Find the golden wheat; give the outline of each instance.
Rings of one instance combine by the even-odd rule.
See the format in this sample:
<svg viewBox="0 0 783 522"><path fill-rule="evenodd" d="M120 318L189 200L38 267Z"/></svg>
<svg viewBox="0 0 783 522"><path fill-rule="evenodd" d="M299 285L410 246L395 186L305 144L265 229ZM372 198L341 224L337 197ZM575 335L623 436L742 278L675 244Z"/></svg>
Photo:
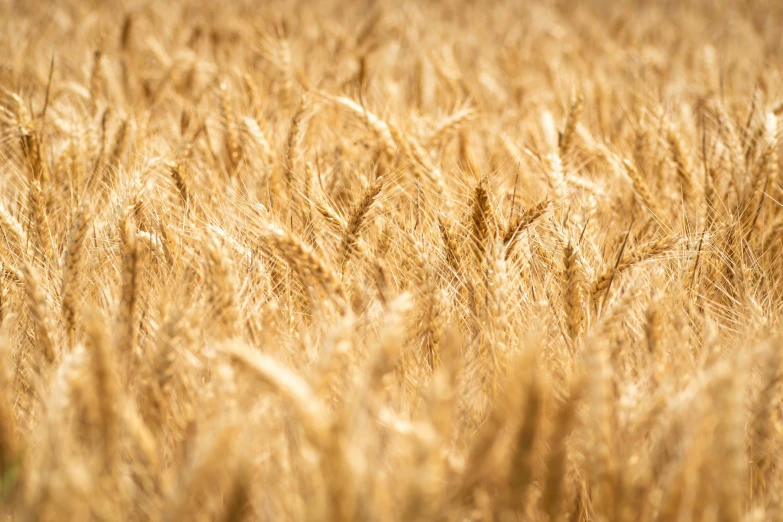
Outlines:
<svg viewBox="0 0 783 522"><path fill-rule="evenodd" d="M710 522L783 521L783 357L783 217L780 172L783 107L783 3L773 0L467 2L309 1L7 2L0 3L0 513L3 520L255 521Z"/></svg>

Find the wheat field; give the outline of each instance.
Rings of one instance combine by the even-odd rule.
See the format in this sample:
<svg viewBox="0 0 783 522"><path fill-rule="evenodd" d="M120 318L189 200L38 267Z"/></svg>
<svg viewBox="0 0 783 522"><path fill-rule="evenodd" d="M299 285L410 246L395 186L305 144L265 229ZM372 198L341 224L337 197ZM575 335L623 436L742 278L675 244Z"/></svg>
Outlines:
<svg viewBox="0 0 783 522"><path fill-rule="evenodd" d="M0 514L7 521L480 521L719 522L783 520L783 329L783 193L779 176L783 127L783 4L777 0L393 1L40 1L0 0Z"/></svg>

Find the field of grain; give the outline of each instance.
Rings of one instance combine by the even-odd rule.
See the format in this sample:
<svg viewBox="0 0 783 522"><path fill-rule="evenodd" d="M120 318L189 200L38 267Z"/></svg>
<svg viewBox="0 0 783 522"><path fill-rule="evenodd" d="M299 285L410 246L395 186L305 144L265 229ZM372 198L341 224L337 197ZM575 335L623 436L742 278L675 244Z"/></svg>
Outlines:
<svg viewBox="0 0 783 522"><path fill-rule="evenodd" d="M777 0L575 1L368 0L176 1L0 1L0 516L7 521L295 521L330 522L783 521L783 192L779 175L783 129L783 4Z"/></svg>

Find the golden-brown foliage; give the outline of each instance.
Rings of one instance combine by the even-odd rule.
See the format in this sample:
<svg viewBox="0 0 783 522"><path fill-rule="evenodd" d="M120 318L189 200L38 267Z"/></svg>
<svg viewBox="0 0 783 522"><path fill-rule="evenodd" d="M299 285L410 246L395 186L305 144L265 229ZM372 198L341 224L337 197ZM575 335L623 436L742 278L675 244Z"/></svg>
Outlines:
<svg viewBox="0 0 783 522"><path fill-rule="evenodd" d="M21 2L4 0L0 2L0 511L3 520L260 521L722 521L783 520L783 441L780 382L783 338L783 195L779 180L783 110L783 4L776 0L627 1L314 1Z"/></svg>

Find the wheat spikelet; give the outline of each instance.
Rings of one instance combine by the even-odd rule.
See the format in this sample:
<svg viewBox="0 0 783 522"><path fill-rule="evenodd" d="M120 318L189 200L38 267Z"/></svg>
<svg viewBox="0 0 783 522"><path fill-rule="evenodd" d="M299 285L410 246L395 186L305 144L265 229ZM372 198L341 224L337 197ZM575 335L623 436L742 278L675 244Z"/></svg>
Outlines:
<svg viewBox="0 0 783 522"><path fill-rule="evenodd" d="M250 102L254 119L258 126L261 126L263 110L262 110L261 99L258 86L254 79L249 73L245 72L243 75L243 80Z"/></svg>
<svg viewBox="0 0 783 522"><path fill-rule="evenodd" d="M572 342L575 343L579 335L583 318L582 303L582 289L584 277L583 275L580 261L578 257L578 249L569 241L565 246L563 252L563 260L565 275L565 296L567 327Z"/></svg>
<svg viewBox="0 0 783 522"><path fill-rule="evenodd" d="M62 299L62 308L69 339L69 347L73 348L76 325L77 307L79 298L78 277L82 261L84 246L91 222L91 215L88 208L82 207L77 216L71 231L65 256L63 271L62 289L61 293Z"/></svg>
<svg viewBox="0 0 783 522"><path fill-rule="evenodd" d="M279 228L272 225L266 225L262 231L262 237L272 242L275 247L280 250L288 262L304 271L312 276L341 309L345 308L346 297L341 283L339 279L314 250L293 235L286 232Z"/></svg>
<svg viewBox="0 0 783 522"><path fill-rule="evenodd" d="M631 179L635 190L639 195L643 203L656 219L661 219L664 215L657 200L653 196L647 184L642 178L635 166L629 160L623 160L623 164L626 172Z"/></svg>
<svg viewBox="0 0 783 522"><path fill-rule="evenodd" d="M52 257L53 253L51 235L50 229L46 212L46 207L42 190L40 184L37 180L30 181L29 197L31 212L31 223L34 228L35 235L37 239L37 243L44 260L44 263Z"/></svg>
<svg viewBox="0 0 783 522"><path fill-rule="evenodd" d="M119 329L118 349L121 357L133 362L137 328L136 324L139 277L138 249L137 245L135 225L133 218L133 207L126 207L123 212L120 224L122 265L121 276L121 295L119 315L118 319Z"/></svg>
<svg viewBox="0 0 783 522"><path fill-rule="evenodd" d="M310 103L310 96L304 95L301 99L297 110L292 119L285 150L284 171L289 187L294 180L294 175L298 170L298 163L302 152L301 149L307 127L307 120L309 119Z"/></svg>
<svg viewBox="0 0 783 522"><path fill-rule="evenodd" d="M49 363L53 363L57 356L54 343L52 336L48 312L47 297L44 289L41 285L41 279L36 269L29 262L25 261L22 264L22 269L21 273L24 281L28 307L30 312L35 329L36 337L36 349L40 351L45 358Z"/></svg>
<svg viewBox="0 0 783 522"><path fill-rule="evenodd" d="M449 133L455 130L459 130L464 123L468 122L476 116L476 110L468 107L455 111L455 112L440 122L430 134L424 142L424 146L428 148L440 140Z"/></svg>
<svg viewBox="0 0 783 522"><path fill-rule="evenodd" d="M444 310L446 299L443 291L434 290L430 292L429 298L426 331L427 355L427 361L430 368L436 369L440 362L440 348L444 333L444 325L445 319L444 314Z"/></svg>
<svg viewBox="0 0 783 522"><path fill-rule="evenodd" d="M600 296L609 286L614 275L646 260L665 253L669 251L678 243L679 239L677 236L665 236L661 238L623 251L615 266L609 267L592 283L591 292L593 299L597 300Z"/></svg>
<svg viewBox="0 0 783 522"><path fill-rule="evenodd" d="M266 135L256 120L250 117L244 117L242 121L248 133L258 148L261 155L262 161L266 164L271 164L275 158L270 144Z"/></svg>
<svg viewBox="0 0 783 522"><path fill-rule="evenodd" d="M534 206L526 209L517 215L514 219L510 221L503 236L503 241L506 246L510 250L521 233L545 213L550 204L550 200L543 200Z"/></svg>
<svg viewBox="0 0 783 522"><path fill-rule="evenodd" d="M169 401L176 379L175 371L176 353L176 343L181 336L183 319L181 313L176 310L170 310L167 314L156 335L156 349L151 366L151 374L146 379L139 398L140 410L146 423L156 434L163 429L171 411Z"/></svg>
<svg viewBox="0 0 783 522"><path fill-rule="evenodd" d="M567 442L576 421L576 407L581 397L582 391L580 381L573 384L571 392L559 409L556 415L553 431L549 445L549 454L546 467L547 472L543 485L543 491L540 500L543 510L551 521L556 520L563 508L564 492L566 484L566 468L568 460L568 449Z"/></svg>
<svg viewBox="0 0 783 522"><path fill-rule="evenodd" d="M336 212L328 202L322 198L317 198L315 202L315 207L318 212L333 229L343 235L348 228L348 224L344 218Z"/></svg>
<svg viewBox="0 0 783 522"><path fill-rule="evenodd" d="M284 106L288 109L292 109L295 103L294 82L294 76L292 54L289 40L286 34L285 25L282 33L277 40L277 62L282 78L281 84L284 102Z"/></svg>
<svg viewBox="0 0 783 522"><path fill-rule="evenodd" d="M20 251L25 251L28 247L28 237L23 227L13 215L8 210L0 201L0 224L8 242L8 236L11 236L10 240L16 244L16 248Z"/></svg>
<svg viewBox="0 0 783 522"><path fill-rule="evenodd" d="M457 502L468 502L481 484L483 478L488 471L489 464L493 462L493 458L504 421L505 408L509 405L499 402L490 412L488 417L472 440L464 464L460 470L458 484L451 495Z"/></svg>
<svg viewBox="0 0 783 522"><path fill-rule="evenodd" d="M388 155L393 156L397 148L397 144L390 131L389 125L375 114L348 98L341 96L333 96L319 90L317 94L334 103L348 110L358 118L366 123L382 140Z"/></svg>
<svg viewBox="0 0 783 522"><path fill-rule="evenodd" d="M652 360L654 361L653 378L659 382L662 377L662 364L659 362L664 358L663 347L663 322L661 306L661 299L659 295L654 294L647 306L644 331L648 350Z"/></svg>
<svg viewBox="0 0 783 522"><path fill-rule="evenodd" d="M461 272L461 254L460 249L446 220L447 218L443 216L439 216L438 221L439 232L442 240L447 261L450 268L455 276L459 276Z"/></svg>
<svg viewBox="0 0 783 522"><path fill-rule="evenodd" d="M127 118L123 118L119 128L116 132L113 146L109 161L109 166L114 166L122 162L123 157L127 148L130 135L130 125Z"/></svg>
<svg viewBox="0 0 783 522"><path fill-rule="evenodd" d="M490 221L492 217L489 198L483 178L476 186L473 192L471 222L471 246L477 266L482 266L484 262L488 242L490 235Z"/></svg>
<svg viewBox="0 0 783 522"><path fill-rule="evenodd" d="M479 169L476 163L474 155L471 146L470 136L466 129L461 129L459 136L459 163L471 176L479 178Z"/></svg>
<svg viewBox="0 0 783 522"><path fill-rule="evenodd" d="M763 128L764 146L757 171L753 175L752 192L743 215L743 224L747 236L752 232L756 224L769 188L773 186L777 180L778 175L777 132L777 118L770 112L765 119Z"/></svg>
<svg viewBox="0 0 783 522"><path fill-rule="evenodd" d="M762 240L762 252L767 252L771 251L773 247L779 240L783 234L783 216L779 216L772 224L770 224Z"/></svg>
<svg viewBox="0 0 783 522"><path fill-rule="evenodd" d="M290 402L296 411L300 421L310 442L316 447L323 450L331 444L333 420L325 406L305 381L291 370L268 356L240 346L227 346L224 350L231 358L241 363L253 372L255 376L271 386L286 399Z"/></svg>
<svg viewBox="0 0 783 522"><path fill-rule="evenodd" d="M102 93L104 77L102 72L103 54L102 49L96 49L93 54L93 61L89 84L89 96L91 111L94 116L97 112L98 104L98 100Z"/></svg>
<svg viewBox="0 0 783 522"><path fill-rule="evenodd" d="M168 170L171 175L178 192L183 205L187 208L189 202L191 198L190 191L188 187L188 176L185 167L181 161L168 162Z"/></svg>
<svg viewBox="0 0 783 522"><path fill-rule="evenodd" d="M566 158L574 149L576 134L576 129L583 109L584 99L582 95L578 95L575 99L572 104L568 113L563 131L560 137L559 150L559 154L561 158Z"/></svg>
<svg viewBox="0 0 783 522"><path fill-rule="evenodd" d="M378 198L384 186L386 179L384 175L379 175L365 190L361 199L354 205L344 231L341 248L341 271L344 272L351 255L354 253L358 237L372 207Z"/></svg>
<svg viewBox="0 0 783 522"><path fill-rule="evenodd" d="M754 406L751 413L750 430L750 455L752 466L752 487L754 495L763 495L767 489L770 479L772 456L772 450L770 446L774 424L770 407L771 399L775 394L781 379L781 361L779 352L770 346L765 346L763 356L763 369L761 385L756 397Z"/></svg>
<svg viewBox="0 0 783 522"><path fill-rule="evenodd" d="M36 127L29 110L20 96L12 94L16 107L16 117L15 117L21 148L30 172L30 179L43 183L48 182L49 174L47 165L41 147L41 140L40 129Z"/></svg>
<svg viewBox="0 0 783 522"><path fill-rule="evenodd" d="M711 470L715 474L712 478L717 488L716 493L720 520L729 521L737 521L742 519L742 493L746 464L746 457L743 445L743 426L742 409L740 405L744 375L742 373L744 369L723 367L713 382L717 394L715 404L724 414L718 420L715 433L714 450L720 458L720 464Z"/></svg>
<svg viewBox="0 0 783 522"><path fill-rule="evenodd" d="M230 175L234 175L239 165L242 154L242 150L240 136L238 132L236 115L231 101L228 82L224 81L219 84L220 96L220 105L223 118L225 121L225 145L228 155L230 171Z"/></svg>
<svg viewBox="0 0 783 522"><path fill-rule="evenodd" d="M218 478L227 452L235 443L238 436L238 428L235 424L227 423L212 436L204 449L189 462L189 472L186 479L168 499L161 519L172 522L189 518L195 516L205 493L210 487L215 485L215 479Z"/></svg>
<svg viewBox="0 0 783 522"><path fill-rule="evenodd" d="M109 121L112 114L111 109L107 108L101 112L100 127L100 132L98 142L97 144L96 157L94 164L94 172L101 172L105 166L109 135L108 134Z"/></svg>
<svg viewBox="0 0 783 522"><path fill-rule="evenodd" d="M521 512L526 503L526 494L533 480L533 449L541 427L540 413L542 408L542 388L534 362L531 354L523 358L521 365L525 366L519 369L519 373L527 378L521 391L524 398L520 401L522 408L521 421L515 431L511 455L512 466L508 483L511 507L514 511Z"/></svg>
<svg viewBox="0 0 783 522"><path fill-rule="evenodd" d="M507 303L508 295L507 291L509 276L506 265L506 261L502 245L498 240L489 246L487 260L485 281L486 293L486 311L487 315L485 323L490 326L492 375L503 374L507 371L507 362L508 308Z"/></svg>
<svg viewBox="0 0 783 522"><path fill-rule="evenodd" d="M398 153L404 154L412 160L415 170L417 176L424 175L428 181L432 183L435 187L436 194L440 199L444 211L447 212L451 209L451 202L446 196L446 186L444 180L443 174L439 168L434 164L417 140L408 134L402 134L393 124L387 124L388 128L393 139L394 144L387 144L385 151L388 157L392 158ZM394 148L395 143L398 149Z"/></svg>
<svg viewBox="0 0 783 522"><path fill-rule="evenodd" d="M596 490L594 501L602 512L610 513L621 505L622 490L619 486L618 465L618 455L613 451L614 439L615 414L611 409L612 396L611 385L612 374L610 366L607 342L596 338L589 348L590 352L586 362L591 380L587 394L591 417L595 423L591 435L591 453L588 457L587 469L594 478Z"/></svg>
<svg viewBox="0 0 783 522"><path fill-rule="evenodd" d="M100 438L103 448L105 466L109 471L115 465L118 450L117 445L119 434L119 423L118 412L120 400L118 383L114 368L108 335L99 319L95 316L95 312L91 312L85 322L85 328L94 382L96 389L96 396L98 400L101 436Z"/></svg>
<svg viewBox="0 0 783 522"><path fill-rule="evenodd" d="M210 277L210 290L209 297L211 310L216 317L220 328L224 335L230 338L236 335L239 318L239 314L236 301L236 295L237 289L231 262L225 250L215 237L209 237L205 243L206 256Z"/></svg>
<svg viewBox="0 0 783 522"><path fill-rule="evenodd" d="M671 149L673 158L676 165L678 178L680 179L683 197L686 203L690 205L694 203L695 193L695 183L693 179L694 174L689 156L684 142L681 135L672 125L668 127L666 137L667 141Z"/></svg>

